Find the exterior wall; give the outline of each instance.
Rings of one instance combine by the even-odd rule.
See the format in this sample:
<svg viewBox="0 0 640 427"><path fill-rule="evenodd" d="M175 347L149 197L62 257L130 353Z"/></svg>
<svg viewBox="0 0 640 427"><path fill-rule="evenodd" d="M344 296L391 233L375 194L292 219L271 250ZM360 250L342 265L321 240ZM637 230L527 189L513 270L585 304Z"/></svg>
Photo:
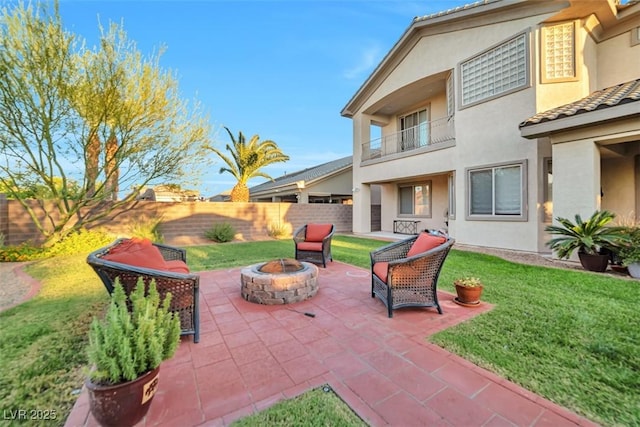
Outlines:
<svg viewBox="0 0 640 427"><path fill-rule="evenodd" d="M635 217L635 197L629 197L631 189L635 195L636 186L635 181L635 156L620 157L609 159L602 159L602 175L601 180L602 202L602 208L616 213L618 217L623 218Z"/></svg>
<svg viewBox="0 0 640 427"><path fill-rule="evenodd" d="M203 233L217 223L228 222L236 229L236 240L256 240L268 238L267 227L272 224L282 223L290 233L306 223L317 222L329 222L334 224L338 233L350 233L352 225L352 209L351 205L331 204L250 203L214 203L196 202L168 203L143 201L94 227L100 226L118 235L127 235L131 225L139 221L157 218L161 218L161 231L167 243L181 245L208 243ZM30 218L18 202L11 200L7 202L9 215L6 244L17 244L29 240L38 242L41 237ZM2 201L0 197L0 214L2 211ZM0 216L0 227L2 224L2 216Z"/></svg>
<svg viewBox="0 0 640 427"><path fill-rule="evenodd" d="M311 186L305 189L310 195L334 194L339 195L351 194L352 190L352 173L351 170L331 177L325 180L318 182Z"/></svg>
<svg viewBox="0 0 640 427"><path fill-rule="evenodd" d="M639 77L640 69L640 44L631 45L631 35L629 30L619 35L603 42L599 43L597 47L598 61L597 67L598 79L598 88L608 87L635 79ZM640 19L636 19L636 26L640 26Z"/></svg>

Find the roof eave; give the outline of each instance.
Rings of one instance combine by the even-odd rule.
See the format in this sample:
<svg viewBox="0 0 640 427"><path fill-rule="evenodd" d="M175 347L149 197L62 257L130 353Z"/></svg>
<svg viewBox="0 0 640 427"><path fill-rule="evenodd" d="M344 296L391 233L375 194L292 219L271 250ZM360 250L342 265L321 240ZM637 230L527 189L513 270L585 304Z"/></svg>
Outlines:
<svg viewBox="0 0 640 427"><path fill-rule="evenodd" d="M526 125L520 128L521 136L528 139L534 139L548 136L552 134L595 125L605 122L630 118L634 116L640 116L638 101L593 111L587 112L534 124Z"/></svg>

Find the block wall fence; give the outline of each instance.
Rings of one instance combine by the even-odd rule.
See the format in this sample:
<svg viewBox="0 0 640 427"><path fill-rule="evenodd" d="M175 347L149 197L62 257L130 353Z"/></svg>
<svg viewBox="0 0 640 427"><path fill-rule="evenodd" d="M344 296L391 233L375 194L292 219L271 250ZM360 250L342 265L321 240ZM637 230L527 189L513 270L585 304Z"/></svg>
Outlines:
<svg viewBox="0 0 640 427"><path fill-rule="evenodd" d="M132 226L139 222L161 218L161 229L165 243L175 245L189 245L211 243L204 236L205 231L211 228L214 224L227 222L233 226L236 231L236 240L259 240L269 238L267 229L270 225L281 224L290 236L299 226L313 222L333 223L337 233L352 233L352 206L339 204L248 203L212 202L189 202L173 203L146 201L139 201L124 209L114 212L110 217L99 223L91 224L91 228L102 227L116 235L127 236ZM0 193L0 232L5 236L5 245L16 245L26 241L41 242L41 236L31 219L22 206L16 200L8 200ZM44 215L38 207L38 202L32 200L31 207L44 218Z"/></svg>

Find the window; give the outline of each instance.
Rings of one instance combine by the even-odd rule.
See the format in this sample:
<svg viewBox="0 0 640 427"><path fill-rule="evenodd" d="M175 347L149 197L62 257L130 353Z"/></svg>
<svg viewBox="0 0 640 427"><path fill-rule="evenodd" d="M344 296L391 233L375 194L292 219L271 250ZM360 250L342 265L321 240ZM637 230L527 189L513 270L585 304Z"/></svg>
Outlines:
<svg viewBox="0 0 640 427"><path fill-rule="evenodd" d="M525 182L524 163L504 165L468 170L469 210L469 217L479 216L486 217L508 217L524 219Z"/></svg>
<svg viewBox="0 0 640 427"><path fill-rule="evenodd" d="M573 80L576 78L575 49L575 24L572 22L542 27L541 32L541 49L542 59L541 63L543 68L541 74L543 83L549 82Z"/></svg>
<svg viewBox="0 0 640 427"><path fill-rule="evenodd" d="M523 33L461 64L461 92L462 105L466 106L505 94L529 86L527 33Z"/></svg>
<svg viewBox="0 0 640 427"><path fill-rule="evenodd" d="M402 215L431 216L431 181L427 181L426 183L413 185L399 186L399 214Z"/></svg>
<svg viewBox="0 0 640 427"><path fill-rule="evenodd" d="M400 151L410 150L428 145L429 137L428 110L427 109L423 109L416 112L400 117L401 141Z"/></svg>

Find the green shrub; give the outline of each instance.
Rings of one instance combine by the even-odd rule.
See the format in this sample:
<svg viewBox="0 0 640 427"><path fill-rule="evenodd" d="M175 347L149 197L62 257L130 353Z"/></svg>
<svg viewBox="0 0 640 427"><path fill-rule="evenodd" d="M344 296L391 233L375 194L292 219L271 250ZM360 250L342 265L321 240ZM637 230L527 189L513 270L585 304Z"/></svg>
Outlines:
<svg viewBox="0 0 640 427"><path fill-rule="evenodd" d="M104 320L93 319L89 333L88 360L95 368L89 373L93 383L114 384L133 380L145 373L158 367L161 362L172 357L177 349L180 339L180 318L169 310L172 293L167 293L162 302L156 287L155 280L150 281L147 295L145 295L144 280L140 277L129 297L132 309L130 312L127 307L127 297L119 280L116 279L110 304Z"/></svg>
<svg viewBox="0 0 640 427"><path fill-rule="evenodd" d="M221 243L229 242L233 240L236 232L234 228L230 223L225 222L214 224L209 230L205 231L205 237L211 240L216 242Z"/></svg>
<svg viewBox="0 0 640 427"><path fill-rule="evenodd" d="M68 235L62 240L56 243L44 251L46 257L64 256L87 253L87 254L99 248L107 245L114 240L114 236L106 231L100 229L90 230L83 229L79 231Z"/></svg>
<svg viewBox="0 0 640 427"><path fill-rule="evenodd" d="M269 236L273 238L278 239L285 237L288 233L288 231L286 225L280 222L271 222L267 227L267 232Z"/></svg>
<svg viewBox="0 0 640 427"><path fill-rule="evenodd" d="M149 218L136 221L128 228L132 238L133 237L147 238L154 242L158 242L160 243L164 242L164 238L162 234L160 229L162 218Z"/></svg>
<svg viewBox="0 0 640 427"><path fill-rule="evenodd" d="M35 260L45 258L46 256L46 251L28 242L24 242L19 245L6 246L0 247L0 262L22 262Z"/></svg>

